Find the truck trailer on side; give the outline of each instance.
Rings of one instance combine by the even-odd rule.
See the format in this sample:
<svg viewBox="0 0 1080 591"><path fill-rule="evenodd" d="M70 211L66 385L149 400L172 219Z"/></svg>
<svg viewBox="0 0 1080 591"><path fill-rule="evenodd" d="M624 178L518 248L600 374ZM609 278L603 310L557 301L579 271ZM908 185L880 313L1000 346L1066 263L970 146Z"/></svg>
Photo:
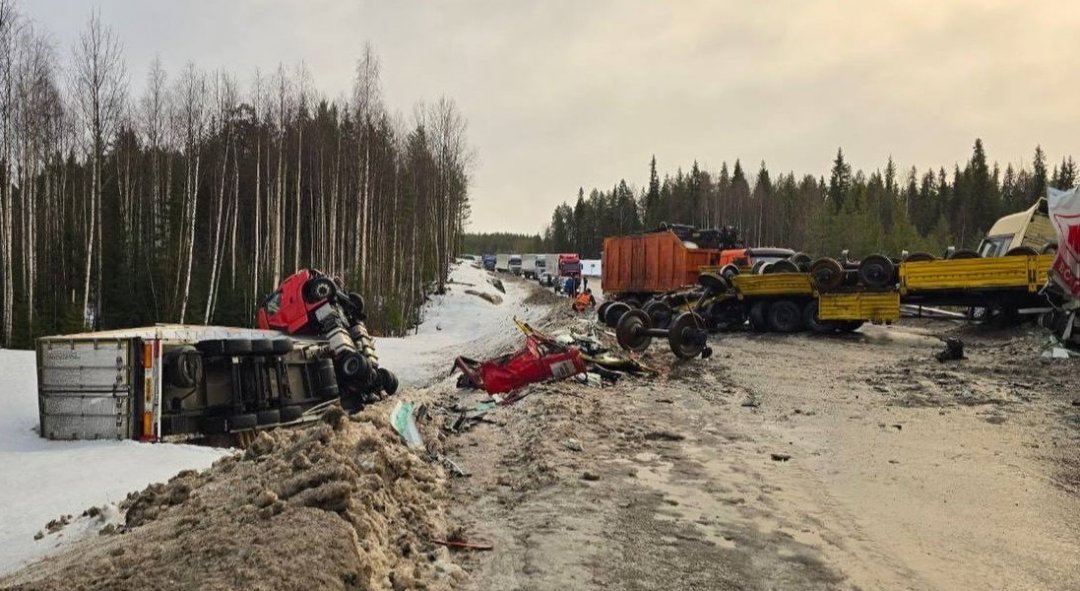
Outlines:
<svg viewBox="0 0 1080 591"><path fill-rule="evenodd" d="M40 435L50 439L100 439L181 440L248 431L303 420L307 412L340 396L333 357L325 340L288 337L277 331L213 326L159 325L148 327L38 338L37 359Z"/></svg>

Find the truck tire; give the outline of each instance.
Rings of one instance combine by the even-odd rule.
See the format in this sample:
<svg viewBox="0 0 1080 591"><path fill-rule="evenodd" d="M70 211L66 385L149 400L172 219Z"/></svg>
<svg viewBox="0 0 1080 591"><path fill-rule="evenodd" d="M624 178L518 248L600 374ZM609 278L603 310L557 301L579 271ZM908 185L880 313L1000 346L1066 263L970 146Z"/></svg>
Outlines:
<svg viewBox="0 0 1080 591"><path fill-rule="evenodd" d="M238 414L228 417L228 424L229 430L237 430L250 429L256 427L258 424L258 416L253 413L245 413L243 414Z"/></svg>
<svg viewBox="0 0 1080 591"><path fill-rule="evenodd" d="M252 353L252 341L249 339L223 339L223 349L227 355L243 355Z"/></svg>
<svg viewBox="0 0 1080 591"><path fill-rule="evenodd" d="M358 353L348 353L339 358L338 366L342 376L349 380L354 379L359 376L365 375L370 369L367 359Z"/></svg>
<svg viewBox="0 0 1080 591"><path fill-rule="evenodd" d="M767 317L768 325L773 331L781 333L793 333L799 331L803 326L803 311L794 301L784 299L774 302L769 306L766 317Z"/></svg>
<svg viewBox="0 0 1080 591"><path fill-rule="evenodd" d="M895 272L895 266L890 259L880 254L876 254L865 257L860 263L858 270L859 277L866 286L876 288L884 288L894 282Z"/></svg>
<svg viewBox="0 0 1080 591"><path fill-rule="evenodd" d="M333 280L328 277L320 277L308 280L305 284L302 291L303 299L309 304L314 303L332 298L337 292L337 288Z"/></svg>
<svg viewBox="0 0 1080 591"><path fill-rule="evenodd" d="M981 258L981 255L977 252L973 250L967 249L957 249L951 253L947 258L951 260L968 259Z"/></svg>
<svg viewBox="0 0 1080 591"><path fill-rule="evenodd" d="M765 266L762 271L764 274L787 273L797 273L800 271L799 267L795 262L788 260L779 260Z"/></svg>
<svg viewBox="0 0 1080 591"><path fill-rule="evenodd" d="M280 411L281 422L286 423L295 421L302 417L304 410L302 406L298 405L289 405L283 407Z"/></svg>
<svg viewBox="0 0 1080 591"><path fill-rule="evenodd" d="M274 343L273 339L265 338L260 339L251 339L251 352L255 354L274 354Z"/></svg>
<svg viewBox="0 0 1080 591"><path fill-rule="evenodd" d="M164 369L164 377L167 383L178 388L194 388L202 375L202 359L198 350L191 346L185 346L178 349L175 349L164 355L163 359Z"/></svg>
<svg viewBox="0 0 1080 591"><path fill-rule="evenodd" d="M763 333L768 331L767 315L769 304L765 301L759 301L751 304L748 316L751 330L758 333Z"/></svg>
<svg viewBox="0 0 1080 591"><path fill-rule="evenodd" d="M226 349L225 341L220 339L215 339L213 340L209 340L197 342L195 346L198 351L208 356L222 356L227 354Z"/></svg>
<svg viewBox="0 0 1080 591"><path fill-rule="evenodd" d="M835 332L837 328L836 322L820 320L818 316L818 301L812 300L805 305L803 312L803 322L806 327L815 333L822 334L827 334Z"/></svg>
<svg viewBox="0 0 1080 591"><path fill-rule="evenodd" d="M257 416L257 421L259 425L267 425L276 424L281 422L281 416L279 411L275 409L267 410L258 411Z"/></svg>
<svg viewBox="0 0 1080 591"><path fill-rule="evenodd" d="M727 332L735 329L743 325L746 320L741 304L736 301L714 301L707 306L706 311L706 318L713 330Z"/></svg>
<svg viewBox="0 0 1080 591"><path fill-rule="evenodd" d="M207 435L218 434L227 432L228 428L228 422L226 417L218 416L207 416L201 418L199 421L199 428L202 434Z"/></svg>
<svg viewBox="0 0 1080 591"><path fill-rule="evenodd" d="M272 353L276 355L283 355L291 352L294 347L294 343L292 339L285 337L272 339Z"/></svg>
<svg viewBox="0 0 1080 591"><path fill-rule="evenodd" d="M378 368L379 383L381 388L389 397L395 394L398 388L398 381L396 375L388 369L384 368Z"/></svg>
<svg viewBox="0 0 1080 591"><path fill-rule="evenodd" d="M1009 249L1005 254L1005 256L1035 256L1039 254L1037 250L1032 247L1028 246L1020 246Z"/></svg>
<svg viewBox="0 0 1080 591"><path fill-rule="evenodd" d="M936 256L930 253L924 252L916 252L908 255L904 260L904 262L922 262L938 260Z"/></svg>

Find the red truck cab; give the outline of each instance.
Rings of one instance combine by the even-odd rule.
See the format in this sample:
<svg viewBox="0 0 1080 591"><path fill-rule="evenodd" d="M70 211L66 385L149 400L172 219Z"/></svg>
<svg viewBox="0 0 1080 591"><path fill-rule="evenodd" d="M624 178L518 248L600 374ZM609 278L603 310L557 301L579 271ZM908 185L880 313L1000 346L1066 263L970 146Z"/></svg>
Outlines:
<svg viewBox="0 0 1080 591"><path fill-rule="evenodd" d="M579 255L572 253L566 253L564 254L559 254L558 265L558 275L561 277L571 277L576 279L581 277L582 267Z"/></svg>
<svg viewBox="0 0 1080 591"><path fill-rule="evenodd" d="M318 275L307 269L302 269L282 282L278 289L266 299L265 304L258 309L257 320L259 328L278 330L293 334L317 334L319 325L313 321L314 311L326 303L327 299L336 292L336 286L331 278L324 275Z"/></svg>

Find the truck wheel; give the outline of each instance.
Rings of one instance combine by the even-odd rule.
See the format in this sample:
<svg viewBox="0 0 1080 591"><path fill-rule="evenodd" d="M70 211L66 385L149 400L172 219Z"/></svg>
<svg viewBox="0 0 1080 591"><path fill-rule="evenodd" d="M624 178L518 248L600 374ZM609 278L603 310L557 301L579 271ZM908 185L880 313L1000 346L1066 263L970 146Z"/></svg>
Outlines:
<svg viewBox="0 0 1080 591"><path fill-rule="evenodd" d="M797 252L786 259L793 263L802 271L807 270L812 262L810 255L802 252Z"/></svg>
<svg viewBox="0 0 1080 591"><path fill-rule="evenodd" d="M249 339L223 339L223 347L226 355L243 355L252 353L252 341Z"/></svg>
<svg viewBox="0 0 1080 591"><path fill-rule="evenodd" d="M707 340L707 336L703 319L692 312L685 312L678 315L673 321L668 334L668 341L673 353L681 359L691 359L699 356L704 352Z"/></svg>
<svg viewBox="0 0 1080 591"><path fill-rule="evenodd" d="M255 413L234 414L228 418L228 422L229 430L237 430L250 429L256 427L258 424L258 417Z"/></svg>
<svg viewBox="0 0 1080 591"><path fill-rule="evenodd" d="M712 328L718 331L730 331L744 324L746 320L742 307L738 302L724 301L715 301L710 303L706 311L706 316Z"/></svg>
<svg viewBox="0 0 1080 591"><path fill-rule="evenodd" d="M951 253L947 258L951 260L958 259L968 259L981 258L978 252L968 249L957 249Z"/></svg>
<svg viewBox="0 0 1080 591"><path fill-rule="evenodd" d="M620 320L623 315L631 310L631 307L624 302L616 301L617 302L612 302L605 312L604 321L607 326L613 328L617 327Z"/></svg>
<svg viewBox="0 0 1080 591"><path fill-rule="evenodd" d="M780 260L774 262L763 268L763 274L788 273L797 273L800 271L799 267L795 262L788 260Z"/></svg>
<svg viewBox="0 0 1080 591"><path fill-rule="evenodd" d="M304 286L303 291L303 299L309 304L332 298L336 294L337 288L332 279L324 276L309 280Z"/></svg>
<svg viewBox="0 0 1080 591"><path fill-rule="evenodd" d="M225 433L228 429L228 423L226 417L214 416L208 416L200 418L199 425L200 433L207 435Z"/></svg>
<svg viewBox="0 0 1080 591"><path fill-rule="evenodd" d="M811 280L815 288L819 291L831 291L841 286L844 280L844 271L839 262L832 258L824 257L815 261L811 264L810 269Z"/></svg>
<svg viewBox="0 0 1080 591"><path fill-rule="evenodd" d="M752 304L749 311L749 321L752 332L762 333L767 332L769 327L766 318L769 306L767 301L759 301Z"/></svg>
<svg viewBox="0 0 1080 591"><path fill-rule="evenodd" d="M819 320L818 311L819 304L815 299L806 304L803 311L803 319L804 325L812 331L819 334L826 334L834 332L837 330L836 322Z"/></svg>
<svg viewBox="0 0 1080 591"><path fill-rule="evenodd" d="M1019 246L1008 250L1005 254L1005 256L1035 256L1039 254L1037 250L1029 246Z"/></svg>
<svg viewBox="0 0 1080 591"><path fill-rule="evenodd" d="M904 260L904 262L922 262L938 260L936 256L930 253L924 252L916 252L908 255Z"/></svg>
<svg viewBox="0 0 1080 591"><path fill-rule="evenodd" d="M195 346L202 354L209 356L221 356L227 354L226 347L226 340L215 339L213 340L209 340L197 342Z"/></svg>
<svg viewBox="0 0 1080 591"><path fill-rule="evenodd" d="M370 367L366 359L361 355L357 353L347 353L339 359L339 368L343 377L350 380L362 375L366 375L369 371Z"/></svg>
<svg viewBox="0 0 1080 591"><path fill-rule="evenodd" d="M284 407L280 410L281 422L287 423L295 421L302 417L304 410L302 406L298 405L289 405Z"/></svg>
<svg viewBox="0 0 1080 591"><path fill-rule="evenodd" d="M395 394L398 388L399 384L395 374L386 368L378 368L379 383L382 389L386 394L391 396Z"/></svg>
<svg viewBox="0 0 1080 591"><path fill-rule="evenodd" d="M671 307L662 301L654 300L646 303L642 309L649 317L653 328L658 328L665 329L671 324L673 313Z"/></svg>
<svg viewBox="0 0 1080 591"><path fill-rule="evenodd" d="M622 315L616 330L617 343L626 350L638 353L645 351L651 343L652 337L647 334L650 324L650 317L644 310L631 310Z"/></svg>
<svg viewBox="0 0 1080 591"><path fill-rule="evenodd" d="M164 355L163 359L165 380L171 385L178 388L194 388L202 373L202 361L201 356L196 348L191 346L185 346L178 349L173 350Z"/></svg>
<svg viewBox="0 0 1080 591"><path fill-rule="evenodd" d="M349 292L348 297L350 301L356 309L356 313L360 315L364 315L365 306L365 302L363 297L359 293L355 292Z"/></svg>
<svg viewBox="0 0 1080 591"><path fill-rule="evenodd" d="M276 338L271 340L272 346L272 353L276 355L283 355L292 351L295 343L289 338Z"/></svg>
<svg viewBox="0 0 1080 591"><path fill-rule="evenodd" d="M265 410L257 412L257 421L259 425L267 425L276 424L281 422L281 416L279 411L275 409L270 410Z"/></svg>
<svg viewBox="0 0 1080 591"><path fill-rule="evenodd" d="M882 255L877 254L868 256L861 261L858 270L859 277L865 285L875 288L885 288L892 282L895 274L895 267L890 259Z"/></svg>
<svg viewBox="0 0 1080 591"><path fill-rule="evenodd" d="M770 304L767 314L768 325L773 330L780 333L792 333L796 332L802 328L802 324L803 312L797 304L790 300L780 300Z"/></svg>
<svg viewBox="0 0 1080 591"><path fill-rule="evenodd" d="M251 339L251 352L255 354L272 354L274 351L274 343L273 339L263 338L265 339Z"/></svg>

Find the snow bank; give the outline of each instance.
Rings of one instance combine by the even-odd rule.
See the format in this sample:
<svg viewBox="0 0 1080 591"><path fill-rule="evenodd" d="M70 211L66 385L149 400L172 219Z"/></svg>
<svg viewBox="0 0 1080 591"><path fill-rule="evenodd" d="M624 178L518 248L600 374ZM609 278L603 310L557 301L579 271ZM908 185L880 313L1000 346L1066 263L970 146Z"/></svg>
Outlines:
<svg viewBox="0 0 1080 591"><path fill-rule="evenodd" d="M449 373L454 358L460 355L481 356L500 344L520 339L520 332L513 323L514 316L527 321L536 321L548 311L547 306L528 306L525 301L534 289L533 285L501 273L506 294L502 294L488 282L491 274L466 262L458 264L451 272L451 283L446 294L432 297L425 307L423 321L415 334L399 338L382 338L375 341L381 364L395 372L402 386L413 387L423 386ZM466 289L496 295L502 299L501 304L493 304L473 294L466 294Z"/></svg>
<svg viewBox="0 0 1080 591"><path fill-rule="evenodd" d="M32 538L46 523L62 514L76 514L92 506L120 502L127 493L168 478L185 468L203 469L229 451L191 445L145 444L133 441L96 441L66 442L45 440L37 436L38 417L35 356L33 352L0 350L0 449L0 464L4 476L0 480L0 564L0 573L11 571L28 561L44 556L58 545L69 543L92 530L70 527L36 541Z"/></svg>

